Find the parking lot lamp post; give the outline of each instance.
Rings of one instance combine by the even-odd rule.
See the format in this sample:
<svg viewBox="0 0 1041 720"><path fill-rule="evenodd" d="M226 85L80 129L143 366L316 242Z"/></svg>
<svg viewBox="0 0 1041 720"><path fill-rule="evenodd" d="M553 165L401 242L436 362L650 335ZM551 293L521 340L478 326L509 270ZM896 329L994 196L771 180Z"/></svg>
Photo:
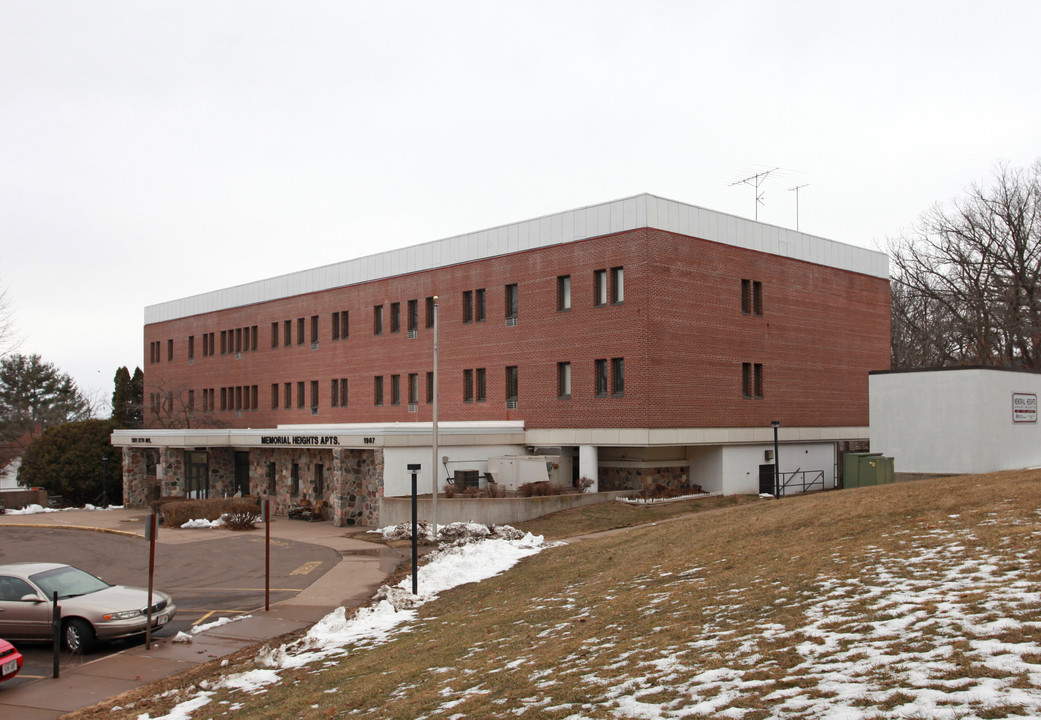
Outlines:
<svg viewBox="0 0 1041 720"><path fill-rule="evenodd" d="M102 460L103 467L102 482L102 497L101 504L102 508L107 507L107 467L108 457L103 455Z"/></svg>
<svg viewBox="0 0 1041 720"><path fill-rule="evenodd" d="M431 507L433 540L437 543L438 531L437 507L438 489L438 350L439 341L438 334L438 296L433 296L433 362L432 385L432 501Z"/></svg>

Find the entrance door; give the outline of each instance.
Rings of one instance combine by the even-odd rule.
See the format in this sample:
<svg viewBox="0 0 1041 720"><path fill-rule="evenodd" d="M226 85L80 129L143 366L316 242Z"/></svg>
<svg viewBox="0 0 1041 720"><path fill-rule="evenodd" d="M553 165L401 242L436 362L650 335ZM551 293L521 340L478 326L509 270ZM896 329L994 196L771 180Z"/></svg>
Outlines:
<svg viewBox="0 0 1041 720"><path fill-rule="evenodd" d="M774 495L775 474L774 464L764 464L759 466L759 490L760 494Z"/></svg>
<svg viewBox="0 0 1041 720"><path fill-rule="evenodd" d="M243 451L235 451L234 456L235 469L234 476L234 492L242 496L246 496L250 494L249 468L249 452Z"/></svg>
<svg viewBox="0 0 1041 720"><path fill-rule="evenodd" d="M187 460L187 472L185 492L185 496L190 499L203 499L208 497L209 484L208 469L208 456L206 452L189 452Z"/></svg>

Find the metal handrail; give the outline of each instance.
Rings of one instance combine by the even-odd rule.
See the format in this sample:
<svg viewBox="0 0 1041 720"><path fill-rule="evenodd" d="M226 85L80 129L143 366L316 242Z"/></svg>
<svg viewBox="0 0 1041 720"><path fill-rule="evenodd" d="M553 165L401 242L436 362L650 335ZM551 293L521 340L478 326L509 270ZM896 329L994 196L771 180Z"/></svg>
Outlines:
<svg viewBox="0 0 1041 720"><path fill-rule="evenodd" d="M820 490L824 490L824 470L810 471L804 471L798 470L786 473L781 471L781 494L784 495L786 490L790 485L800 488L802 493L813 489L818 486Z"/></svg>

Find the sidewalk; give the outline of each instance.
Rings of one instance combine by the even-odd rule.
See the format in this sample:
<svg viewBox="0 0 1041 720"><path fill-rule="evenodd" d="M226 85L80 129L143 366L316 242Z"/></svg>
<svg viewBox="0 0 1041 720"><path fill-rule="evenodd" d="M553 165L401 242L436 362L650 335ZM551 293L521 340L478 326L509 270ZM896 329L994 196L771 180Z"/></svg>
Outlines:
<svg viewBox="0 0 1041 720"><path fill-rule="evenodd" d="M271 606L270 613L261 609L248 618L196 635L192 643L172 643L168 637L156 640L149 651L140 645L78 665L62 666L59 679L47 678L9 689L0 686L0 717L22 720L51 720L132 689L222 657L259 642L307 627L339 606L356 607L365 603L406 556L406 552L351 538L361 530L334 527L328 522L310 523L278 517L271 522L271 539L283 539L326 546L340 553L342 561L293 598ZM101 511L76 510L32 515L0 515L0 526L39 526L72 528L143 536L148 513L141 509ZM160 530L157 542L173 544L213 539L216 535L233 531L219 530Z"/></svg>

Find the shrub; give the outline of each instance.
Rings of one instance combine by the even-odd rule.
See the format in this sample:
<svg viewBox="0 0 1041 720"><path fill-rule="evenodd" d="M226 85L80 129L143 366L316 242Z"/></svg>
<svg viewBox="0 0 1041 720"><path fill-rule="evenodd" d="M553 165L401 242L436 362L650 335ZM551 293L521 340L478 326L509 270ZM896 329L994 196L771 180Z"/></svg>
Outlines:
<svg viewBox="0 0 1041 720"><path fill-rule="evenodd" d="M190 520L197 519L216 520L226 516L225 521L231 529L251 529L260 517L260 508L255 500L244 498L217 498L213 499L185 500L170 500L160 505L164 525L168 527L179 527Z"/></svg>
<svg viewBox="0 0 1041 720"><path fill-rule="evenodd" d="M577 482L577 487L579 491L583 493L587 491L594 484L592 479L584 476L579 478Z"/></svg>
<svg viewBox="0 0 1041 720"><path fill-rule="evenodd" d="M554 485L547 481L540 481L538 482L522 484L518 489L524 497L561 495L567 493L567 489L560 486Z"/></svg>

